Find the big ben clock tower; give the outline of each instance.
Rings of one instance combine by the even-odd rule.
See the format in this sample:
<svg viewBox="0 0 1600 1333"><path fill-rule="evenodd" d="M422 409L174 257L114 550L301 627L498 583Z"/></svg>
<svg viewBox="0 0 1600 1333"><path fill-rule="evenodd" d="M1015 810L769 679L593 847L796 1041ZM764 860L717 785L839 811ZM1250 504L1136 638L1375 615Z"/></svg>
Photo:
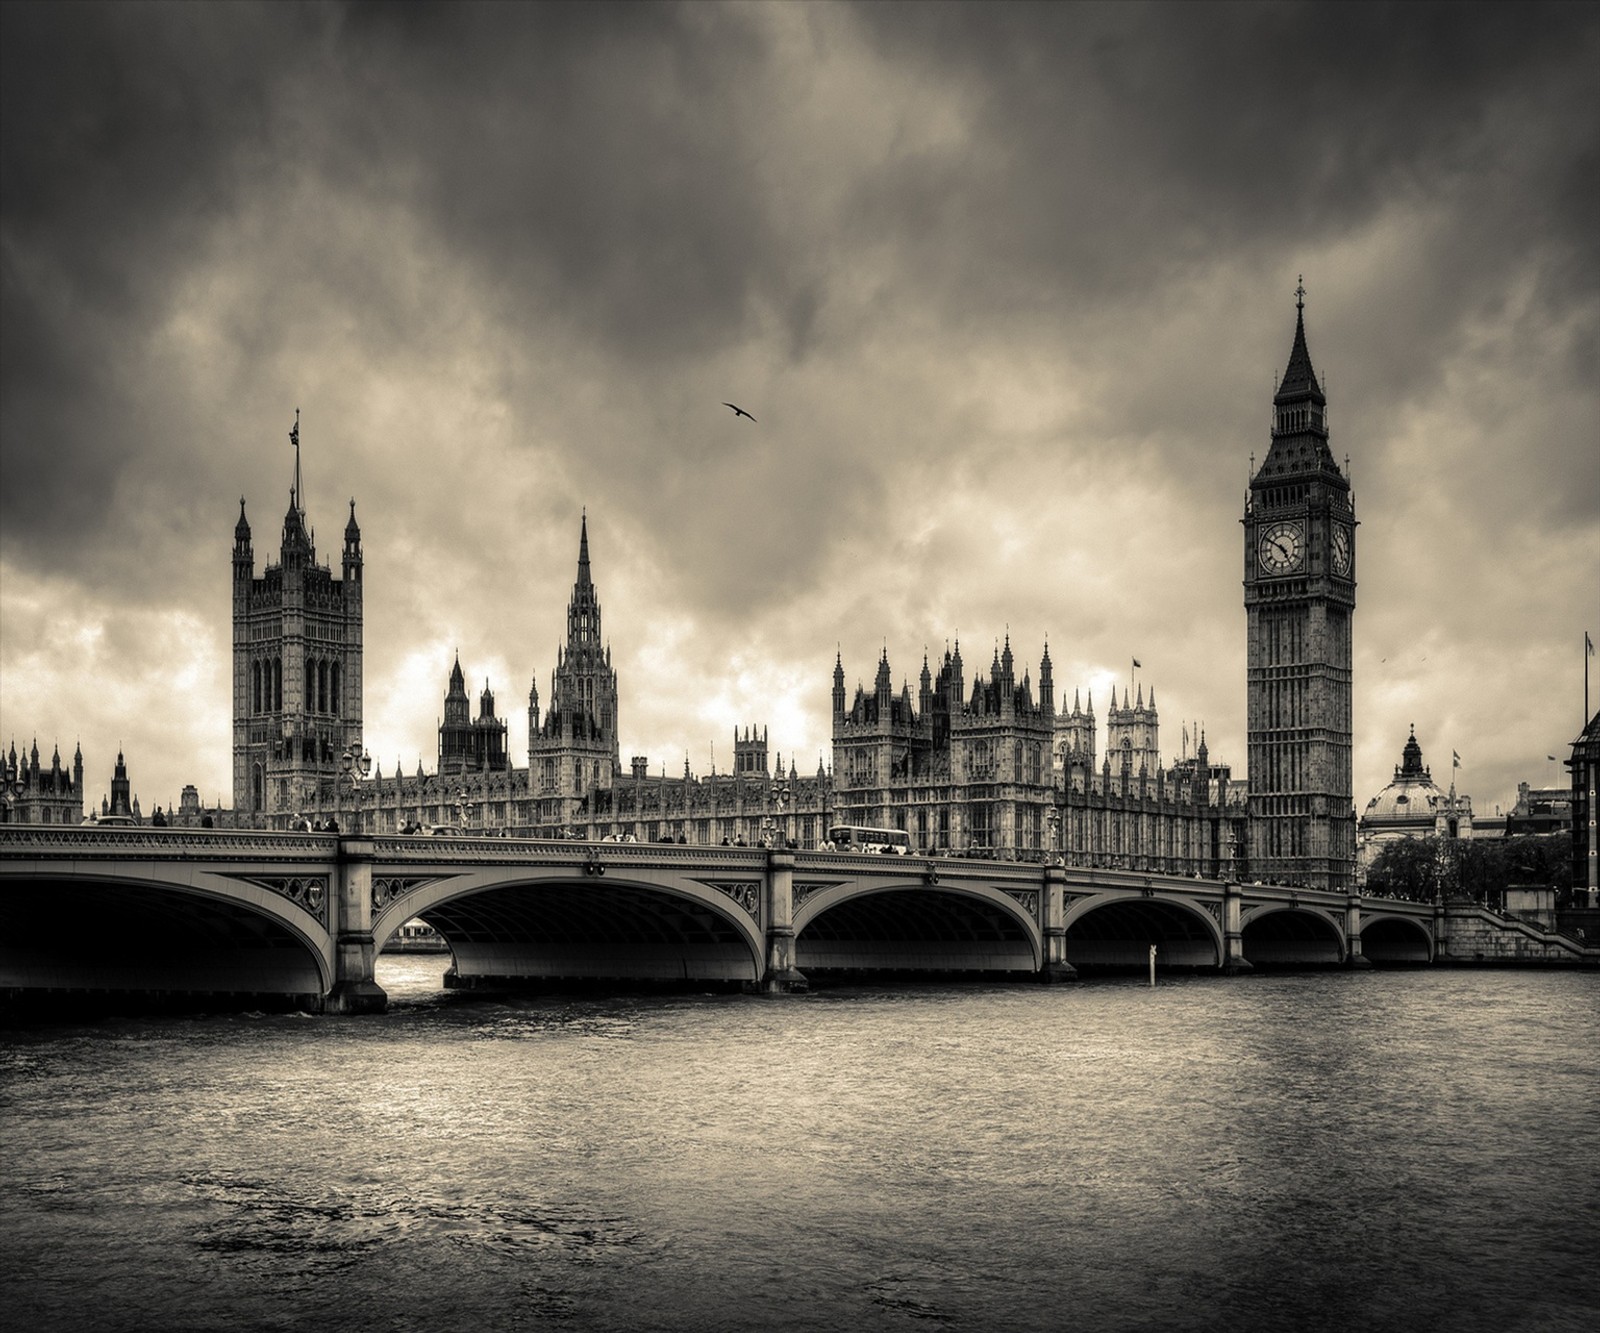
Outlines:
<svg viewBox="0 0 1600 1333"><path fill-rule="evenodd" d="M1288 366L1276 394L1270 448L1251 480L1244 518L1244 584L1247 619L1247 701L1250 877L1264 882L1340 890L1354 886L1355 816L1352 800L1352 620L1355 601L1355 514L1349 482L1330 451L1326 400L1311 365L1304 332L1304 288L1297 288L1297 323Z"/></svg>

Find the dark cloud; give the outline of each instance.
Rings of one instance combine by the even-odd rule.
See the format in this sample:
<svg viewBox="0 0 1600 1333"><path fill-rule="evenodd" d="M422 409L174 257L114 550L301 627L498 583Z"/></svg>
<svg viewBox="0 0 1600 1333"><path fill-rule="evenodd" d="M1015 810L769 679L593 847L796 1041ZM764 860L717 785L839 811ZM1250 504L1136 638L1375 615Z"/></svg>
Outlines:
<svg viewBox="0 0 1600 1333"><path fill-rule="evenodd" d="M1581 6L1344 5L996 6L861 6L856 12L885 58L922 57L959 86L980 89L985 148L1009 146L1017 185L1064 211L1077 231L1098 245L1128 228L1168 235L1177 252L1119 244L1083 279L1123 294L1128 276L1174 259L1208 259L1216 246L1344 228L1392 202L1396 190L1425 192L1500 162L1508 115L1513 139L1535 119L1560 138L1559 161L1547 164L1560 180L1593 199L1570 143L1594 145L1596 130L1582 100L1597 41L1597 20ZM1021 240L1046 212L998 199L993 217ZM1596 244L1579 208L1548 215L1547 227L1584 242L1592 260Z"/></svg>

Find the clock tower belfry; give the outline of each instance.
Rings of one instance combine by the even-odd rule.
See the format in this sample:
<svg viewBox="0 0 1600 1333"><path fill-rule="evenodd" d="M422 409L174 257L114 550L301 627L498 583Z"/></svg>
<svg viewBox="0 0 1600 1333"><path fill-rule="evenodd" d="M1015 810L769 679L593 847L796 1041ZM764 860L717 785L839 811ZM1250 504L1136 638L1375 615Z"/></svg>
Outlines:
<svg viewBox="0 0 1600 1333"><path fill-rule="evenodd" d="M1275 396L1270 445L1262 465L1251 477L1244 515L1244 597L1247 616L1247 722L1250 878L1266 882L1336 890L1353 888L1355 867L1355 815L1352 799L1352 621L1355 602L1355 517L1351 485L1330 451L1326 399L1314 373L1304 337L1304 286L1297 288L1297 323L1288 366Z"/></svg>

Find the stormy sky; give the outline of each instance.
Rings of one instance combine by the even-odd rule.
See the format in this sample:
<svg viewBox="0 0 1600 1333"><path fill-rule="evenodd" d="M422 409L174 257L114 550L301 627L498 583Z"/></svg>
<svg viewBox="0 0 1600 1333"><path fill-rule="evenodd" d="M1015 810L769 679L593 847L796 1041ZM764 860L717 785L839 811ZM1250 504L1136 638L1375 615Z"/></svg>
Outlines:
<svg viewBox="0 0 1600 1333"><path fill-rule="evenodd" d="M958 638L971 676L1006 638L1034 677L1047 638L1059 697L1091 690L1100 716L1136 657L1161 709L1164 757L1179 757L1185 722L1204 724L1213 756L1245 769L1241 511L1252 456L1263 456L1303 273L1309 346L1357 492L1356 806L1386 782L1412 724L1443 785L1455 750L1479 811L1510 803L1518 781L1552 782L1583 717L1583 632L1600 633L1599 10L1592 6L691 4L499 6L12 4L0 8L0 741L84 749L95 804L121 745L146 813L189 783L231 802L229 548L243 494L260 566L275 556L294 460L287 433L300 409L307 514L334 562L352 496L366 550L366 741L382 769L433 767L441 700L456 651L475 697L487 678L523 763L530 682L547 702L584 512L621 694L622 751L671 772L729 767L733 729L755 723L807 773L829 752L829 677L838 651L852 692L887 648L897 687Z"/></svg>

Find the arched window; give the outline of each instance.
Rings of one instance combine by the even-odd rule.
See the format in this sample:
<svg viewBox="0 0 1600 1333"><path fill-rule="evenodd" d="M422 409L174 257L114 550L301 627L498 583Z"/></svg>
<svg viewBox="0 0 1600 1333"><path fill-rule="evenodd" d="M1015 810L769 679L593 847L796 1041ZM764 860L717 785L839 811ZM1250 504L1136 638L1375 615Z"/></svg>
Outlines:
<svg viewBox="0 0 1600 1333"><path fill-rule="evenodd" d="M250 710L253 714L261 712L262 700L261 664L258 660L251 663L251 699Z"/></svg>
<svg viewBox="0 0 1600 1333"><path fill-rule="evenodd" d="M252 769L251 809L259 813L264 807L264 777L261 765L255 764Z"/></svg>
<svg viewBox="0 0 1600 1333"><path fill-rule="evenodd" d="M272 681L273 710L281 712L283 707L282 686L282 665L281 658L274 657L272 664Z"/></svg>
<svg viewBox="0 0 1600 1333"><path fill-rule="evenodd" d="M318 688L317 693L317 707L319 712L328 712L328 670L326 661L319 661L317 667Z"/></svg>
<svg viewBox="0 0 1600 1333"><path fill-rule="evenodd" d="M306 712L315 711L316 701L316 666L313 660L308 659L305 663L305 688L302 703L302 709Z"/></svg>
<svg viewBox="0 0 1600 1333"><path fill-rule="evenodd" d="M335 716L342 716L341 668L339 663L336 661L331 665L330 678L331 709Z"/></svg>

